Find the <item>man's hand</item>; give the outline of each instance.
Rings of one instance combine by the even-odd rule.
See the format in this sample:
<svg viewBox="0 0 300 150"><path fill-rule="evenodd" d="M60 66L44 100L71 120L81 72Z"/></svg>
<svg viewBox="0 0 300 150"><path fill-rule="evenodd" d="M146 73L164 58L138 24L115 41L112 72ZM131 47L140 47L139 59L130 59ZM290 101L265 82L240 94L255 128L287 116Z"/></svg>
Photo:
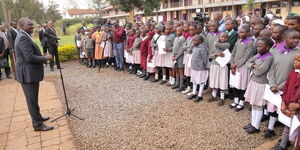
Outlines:
<svg viewBox="0 0 300 150"><path fill-rule="evenodd" d="M232 69L231 71L234 76L236 73L236 69Z"/></svg>
<svg viewBox="0 0 300 150"><path fill-rule="evenodd" d="M234 70L236 69L237 65L235 64L231 64L231 69Z"/></svg>
<svg viewBox="0 0 300 150"><path fill-rule="evenodd" d="M52 60L53 58L54 57L50 54L46 54L44 57L48 60Z"/></svg>
<svg viewBox="0 0 300 150"><path fill-rule="evenodd" d="M271 90L274 94L275 93L279 92L279 88L277 86L273 86L272 88L271 86Z"/></svg>

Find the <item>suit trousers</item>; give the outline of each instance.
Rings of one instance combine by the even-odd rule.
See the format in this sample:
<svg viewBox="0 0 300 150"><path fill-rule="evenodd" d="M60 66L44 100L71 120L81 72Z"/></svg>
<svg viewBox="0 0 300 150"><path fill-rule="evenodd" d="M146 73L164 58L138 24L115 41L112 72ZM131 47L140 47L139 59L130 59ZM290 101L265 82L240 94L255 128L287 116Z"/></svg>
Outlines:
<svg viewBox="0 0 300 150"><path fill-rule="evenodd" d="M46 46L42 46L43 50L43 54L47 53L47 51L48 47Z"/></svg>
<svg viewBox="0 0 300 150"><path fill-rule="evenodd" d="M40 109L38 103L39 85L39 81L38 83L22 84L21 85L26 99L27 105L29 112L30 115L32 120L33 127L39 126L43 122L41 121L42 117L40 111Z"/></svg>
<svg viewBox="0 0 300 150"><path fill-rule="evenodd" d="M56 66L59 67L60 67L59 57L58 53L58 49L57 46L49 46L48 49L50 54L55 58ZM50 62L50 68L53 68L54 64L54 60L53 58Z"/></svg>

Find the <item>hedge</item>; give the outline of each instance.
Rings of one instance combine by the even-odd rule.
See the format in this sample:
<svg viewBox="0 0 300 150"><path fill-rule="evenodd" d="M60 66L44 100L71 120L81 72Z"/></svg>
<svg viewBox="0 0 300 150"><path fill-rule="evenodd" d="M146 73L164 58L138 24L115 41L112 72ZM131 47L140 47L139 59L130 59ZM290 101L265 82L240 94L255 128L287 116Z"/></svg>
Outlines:
<svg viewBox="0 0 300 150"><path fill-rule="evenodd" d="M67 45L63 45L58 48L59 54L59 58L61 62L69 60L73 60L78 58L77 49L75 46L76 45L68 44Z"/></svg>

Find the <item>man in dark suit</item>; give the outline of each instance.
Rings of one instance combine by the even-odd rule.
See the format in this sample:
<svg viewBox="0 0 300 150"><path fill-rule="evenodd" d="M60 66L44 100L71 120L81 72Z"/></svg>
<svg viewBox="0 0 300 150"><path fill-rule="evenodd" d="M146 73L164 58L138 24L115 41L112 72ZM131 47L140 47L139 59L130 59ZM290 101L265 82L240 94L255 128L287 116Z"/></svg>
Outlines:
<svg viewBox="0 0 300 150"><path fill-rule="evenodd" d="M46 126L43 122L49 119L49 117L44 118L41 114L38 103L39 82L43 80L44 75L44 71L43 64L48 60L52 60L52 54L47 54L43 57L38 47L31 38L31 35L33 31L34 26L31 20L27 18L21 18L19 21L20 30L15 41L16 65L16 80L21 84L26 100L28 108L32 120L34 131L46 131L51 130L55 127L50 126Z"/></svg>
<svg viewBox="0 0 300 150"><path fill-rule="evenodd" d="M46 30L45 29L45 34L44 34L46 38L47 42L47 46L49 53L53 55L55 57L55 61L56 63L57 69L62 69L60 65L58 51L58 39L56 33L56 32L53 27L53 22L49 21L48 24L48 26ZM52 59L50 62L50 70L53 71L54 71L53 69L54 65L54 61Z"/></svg>
<svg viewBox="0 0 300 150"><path fill-rule="evenodd" d="M41 45L43 49L43 54L46 54L47 52L47 44L45 35L44 35L47 28L47 24L44 23L42 26L42 28L39 32L39 39L41 43ZM47 61L45 64L46 68L47 66Z"/></svg>
<svg viewBox="0 0 300 150"><path fill-rule="evenodd" d="M10 28L8 33L9 39L11 43L12 49L14 49L14 43L17 36L18 31L17 28L17 23L14 21L13 20L10 24Z"/></svg>

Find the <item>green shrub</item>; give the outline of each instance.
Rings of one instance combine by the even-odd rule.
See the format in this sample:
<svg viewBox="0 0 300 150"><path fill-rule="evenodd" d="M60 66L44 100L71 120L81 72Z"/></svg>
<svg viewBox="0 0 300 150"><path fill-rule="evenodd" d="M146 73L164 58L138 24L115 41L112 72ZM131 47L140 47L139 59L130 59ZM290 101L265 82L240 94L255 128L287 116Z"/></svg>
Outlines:
<svg viewBox="0 0 300 150"><path fill-rule="evenodd" d="M61 62L69 60L77 59L78 58L77 49L75 46L76 45L68 44L67 45L63 45L58 48L59 53L59 57Z"/></svg>

